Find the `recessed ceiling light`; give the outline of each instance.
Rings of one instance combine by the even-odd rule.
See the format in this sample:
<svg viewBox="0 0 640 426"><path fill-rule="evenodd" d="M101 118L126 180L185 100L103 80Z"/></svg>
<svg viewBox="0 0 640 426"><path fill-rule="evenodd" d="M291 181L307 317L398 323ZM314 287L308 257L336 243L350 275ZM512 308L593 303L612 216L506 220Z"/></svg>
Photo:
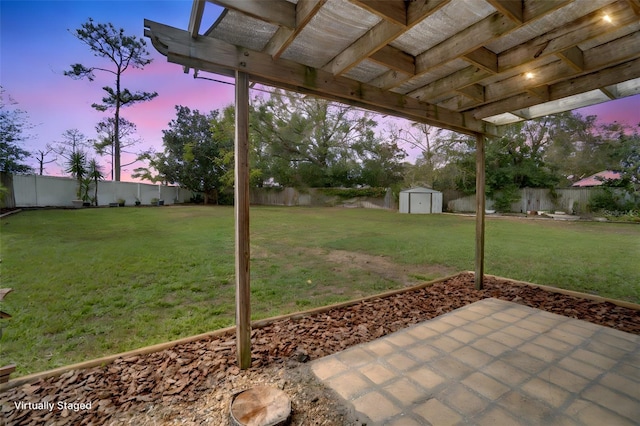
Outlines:
<svg viewBox="0 0 640 426"><path fill-rule="evenodd" d="M603 17L603 20L608 23L612 23L612 18L607 14L606 13Z"/></svg>
<svg viewBox="0 0 640 426"><path fill-rule="evenodd" d="M534 76L535 75L531 72L527 72L526 71L525 76L528 79L532 79Z"/></svg>

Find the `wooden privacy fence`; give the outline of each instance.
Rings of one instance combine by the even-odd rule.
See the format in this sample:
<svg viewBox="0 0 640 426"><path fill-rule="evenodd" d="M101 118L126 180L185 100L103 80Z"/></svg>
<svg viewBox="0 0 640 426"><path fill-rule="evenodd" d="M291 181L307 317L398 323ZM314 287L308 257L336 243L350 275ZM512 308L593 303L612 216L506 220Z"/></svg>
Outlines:
<svg viewBox="0 0 640 426"><path fill-rule="evenodd" d="M554 196L550 190L545 188L524 188L520 190L520 200L511 204L511 212L518 213L525 213L528 211L560 211L580 213L585 213L590 199L599 188L595 187L587 188L569 188L557 189L553 192L558 195ZM466 196L459 192L455 191L444 191L444 203L447 207L447 211L462 212L475 212L475 194ZM494 204L493 200L487 198L486 203L486 209L490 210L493 209Z"/></svg>
<svg viewBox="0 0 640 426"><path fill-rule="evenodd" d="M35 175L9 175L2 172L2 183L8 189L3 202L3 207L69 207L73 206L72 200L77 199L77 181L73 178ZM175 186L158 185L132 182L98 181L98 205L105 206L123 199L126 205L134 205L137 199L143 204L152 204L153 201L164 200L164 204L168 204L188 202L192 196L191 191ZM92 186L89 196L93 197L94 191Z"/></svg>
<svg viewBox="0 0 640 426"><path fill-rule="evenodd" d="M325 194L322 189L311 188L303 191L293 188L251 188L250 193L250 200L252 205L300 206L311 206L316 207L333 206L376 208L397 209L397 203L390 189L387 190L384 197L363 197L343 198L338 196Z"/></svg>

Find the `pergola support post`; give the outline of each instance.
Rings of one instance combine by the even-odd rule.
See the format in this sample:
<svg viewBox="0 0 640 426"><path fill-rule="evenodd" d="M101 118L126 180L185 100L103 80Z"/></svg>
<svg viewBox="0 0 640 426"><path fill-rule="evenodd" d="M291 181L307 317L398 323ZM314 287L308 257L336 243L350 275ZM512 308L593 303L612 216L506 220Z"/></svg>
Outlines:
<svg viewBox="0 0 640 426"><path fill-rule="evenodd" d="M249 80L246 73L236 71L235 76L235 187L234 192L235 200L234 204L235 222L235 267L236 289L236 339L237 361L241 369L248 369L251 365L250 282L250 264L249 203L249 167L248 162L249 144L248 140L249 124Z"/></svg>
<svg viewBox="0 0 640 426"><path fill-rule="evenodd" d="M479 133L476 136L476 238L475 261L475 289L479 290L483 290L484 264L485 221L485 152L484 135Z"/></svg>

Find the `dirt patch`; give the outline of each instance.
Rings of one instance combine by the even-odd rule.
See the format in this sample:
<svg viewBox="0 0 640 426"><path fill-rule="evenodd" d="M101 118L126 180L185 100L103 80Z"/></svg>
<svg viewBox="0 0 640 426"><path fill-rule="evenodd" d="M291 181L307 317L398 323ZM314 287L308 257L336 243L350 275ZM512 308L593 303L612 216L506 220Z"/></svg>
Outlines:
<svg viewBox="0 0 640 426"><path fill-rule="evenodd" d="M640 335L640 312L605 302L599 302L548 292L538 288L518 285L510 281L486 277L484 290L475 291L473 275L465 273L432 286L375 299L301 318L281 320L252 331L252 368L241 372L236 365L235 338L234 334L207 338L150 354L118 359L111 364L90 369L70 371L62 375L12 389L0 395L1 411L0 424L15 425L117 424L136 425L216 425L227 424L230 397L236 392L260 384L275 386L284 390L292 400L294 425L328 425L353 426L361 424L360 420L311 374L305 362L335 353L357 344L370 341L403 328L435 317L487 297L494 297ZM15 403L41 403L46 401L55 404L59 402L92 403L91 410L43 410L17 409Z"/></svg>
<svg viewBox="0 0 640 426"><path fill-rule="evenodd" d="M330 250L310 248L311 249L305 249L305 253L317 257L325 257L327 261L333 263L336 268L366 271L379 276L387 280L398 283L406 287L411 286L443 276L451 275L456 272L451 268L439 265L409 265L396 263L387 256L379 256L356 252L341 250Z"/></svg>

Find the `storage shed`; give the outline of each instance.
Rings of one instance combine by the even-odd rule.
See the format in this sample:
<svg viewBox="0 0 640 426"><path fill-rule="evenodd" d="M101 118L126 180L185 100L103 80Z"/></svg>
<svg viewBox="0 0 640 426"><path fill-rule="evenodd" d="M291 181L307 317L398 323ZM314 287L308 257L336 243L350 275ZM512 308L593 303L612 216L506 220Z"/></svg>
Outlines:
<svg viewBox="0 0 640 426"><path fill-rule="evenodd" d="M429 188L417 187L400 192L399 201L399 213L423 214L438 213L442 213L443 196L441 192Z"/></svg>

